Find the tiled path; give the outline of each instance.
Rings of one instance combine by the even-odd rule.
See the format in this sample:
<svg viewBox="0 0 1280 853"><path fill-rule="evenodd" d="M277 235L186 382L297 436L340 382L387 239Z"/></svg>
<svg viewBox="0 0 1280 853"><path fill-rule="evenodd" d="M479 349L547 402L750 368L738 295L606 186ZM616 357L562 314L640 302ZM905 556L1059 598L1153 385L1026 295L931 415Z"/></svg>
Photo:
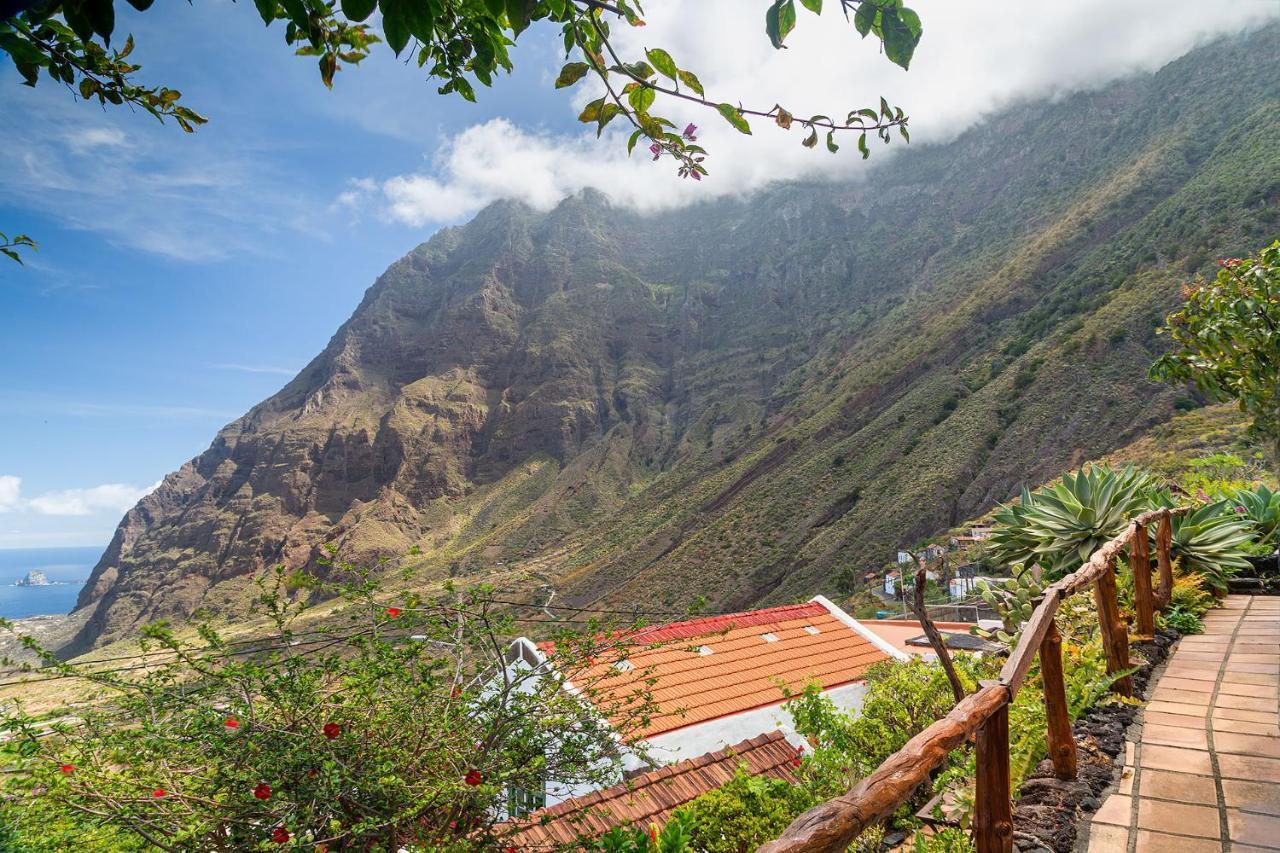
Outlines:
<svg viewBox="0 0 1280 853"><path fill-rule="evenodd" d="M1280 597L1229 596L1222 607L1206 614L1204 634L1181 639L1141 716L1140 734L1127 745L1126 765L1119 789L1102 804L1080 846L1089 853L1122 853L1228 851L1235 853L1280 849L1280 699Z"/></svg>

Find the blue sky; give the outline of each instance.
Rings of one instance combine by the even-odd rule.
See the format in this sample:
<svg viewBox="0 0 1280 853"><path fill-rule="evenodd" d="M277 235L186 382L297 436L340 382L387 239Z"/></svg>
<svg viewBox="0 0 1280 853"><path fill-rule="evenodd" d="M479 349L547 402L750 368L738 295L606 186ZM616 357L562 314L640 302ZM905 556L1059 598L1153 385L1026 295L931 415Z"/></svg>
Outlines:
<svg viewBox="0 0 1280 853"><path fill-rule="evenodd" d="M0 59L0 231L29 233L41 243L24 268L0 262L0 547L105 544L121 514L143 490L205 448L217 429L278 388L322 348L380 271L443 224L462 221L491 199L509 194L543 207L586 185L605 189L621 202L649 210L752 189L775 179L823 174L854 179L867 168L858 158L810 153L775 128L746 139L709 116L672 110L673 118L698 122L713 154L711 179L698 186L681 184L664 165L625 157L617 139L584 137L573 117L588 91L555 92L550 85L561 59L552 34L527 33L514 53L519 71L471 104L435 95L435 87L380 45L363 65L340 72L333 92L323 89L312 60L292 57L278 27L265 29L249 2L161 3L142 15L119 3L117 31L135 33L143 78L182 90L185 102L211 119L192 137L142 114L81 103L59 85L20 86L13 68ZM916 1L927 31L911 73L894 68L863 44L836 13L801 21L788 52L771 52L754 17L738 14L741 0L700 0L696 3L650 3L650 27L621 34L624 49L663 44L717 92L751 94L767 106L779 99L801 114L800 93L832 115L887 95L913 114L913 145L944 141L1010 100L1093 86L1135 70L1151 70L1208 38L1277 16L1275 0L1240 0L1220 5L1178 0L1093 0L1045 6L1005 0L976 17L949 0Z"/></svg>
<svg viewBox="0 0 1280 853"><path fill-rule="evenodd" d="M0 135L8 164L0 198L0 231L26 231L41 243L24 268L0 264L0 475L21 478L19 500L117 483L145 487L203 449L217 429L272 392L322 348L382 268L434 232L436 225L409 225L333 206L350 179L372 172L412 172L446 136L499 115L541 124L569 111L545 108L568 98L541 86L542 70L555 62L550 45L533 39L519 47L532 72L504 80L478 105L436 96L432 86L381 48L357 69L342 72L332 93L322 87L312 62L291 56L279 28L265 29L250 3L157 4L153 12L125 16L118 28L135 34L146 79L179 88L187 102L212 120L190 137L145 115L80 103L58 85L20 86L7 59L0 71ZM76 516L24 510L0 513L0 546L104 543L120 514L119 505L100 507L77 491L66 494Z"/></svg>

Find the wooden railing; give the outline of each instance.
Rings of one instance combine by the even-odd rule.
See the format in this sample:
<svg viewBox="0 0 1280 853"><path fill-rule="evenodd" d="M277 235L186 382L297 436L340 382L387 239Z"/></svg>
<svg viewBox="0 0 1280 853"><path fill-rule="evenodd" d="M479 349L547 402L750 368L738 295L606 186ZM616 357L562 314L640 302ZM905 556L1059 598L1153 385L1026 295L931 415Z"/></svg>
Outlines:
<svg viewBox="0 0 1280 853"><path fill-rule="evenodd" d="M1187 512L1189 508L1153 510L1131 520L1125 531L1097 549L1081 568L1046 588L996 681L985 681L945 716L925 729L842 796L816 806L795 819L781 837L760 847L760 853L812 853L845 850L865 829L889 817L952 751L973 737L977 766L973 823L977 853L1010 853L1013 831L1009 760L1008 706L1017 695L1038 653L1046 708L1048 752L1057 776L1068 780L1076 777L1076 748L1065 693L1061 640L1055 622L1056 611L1064 599L1093 585L1108 673L1118 673L1130 668L1127 626L1119 619L1115 567L1120 552L1126 548L1134 580L1137 639L1154 637L1154 612L1169 605L1173 581L1171 557L1172 517ZM1157 581L1153 590L1147 527L1156 522ZM1112 690L1128 697L1133 688L1127 675L1114 682Z"/></svg>

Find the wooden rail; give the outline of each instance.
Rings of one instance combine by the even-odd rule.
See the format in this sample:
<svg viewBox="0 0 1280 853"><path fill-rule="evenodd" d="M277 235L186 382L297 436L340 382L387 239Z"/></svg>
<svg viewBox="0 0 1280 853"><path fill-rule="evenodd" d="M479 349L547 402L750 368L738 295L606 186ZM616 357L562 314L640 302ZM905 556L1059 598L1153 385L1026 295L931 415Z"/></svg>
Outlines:
<svg viewBox="0 0 1280 853"><path fill-rule="evenodd" d="M1138 637L1154 634L1154 611L1168 606L1172 589L1171 518L1189 511L1189 507L1152 510L1133 519L1123 532L1098 548L1079 569L1046 588L996 680L982 683L977 691L964 698L942 719L930 725L845 794L815 807L796 818L779 838L760 847L760 853L813 853L843 851L866 829L891 815L950 753L973 736L977 765L973 822L977 853L1011 853L1013 832L1009 761L1008 709L1039 654L1046 710L1048 751L1057 776L1066 780L1076 776L1076 747L1066 700L1060 636L1054 619L1060 603L1073 594L1093 586L1109 674L1129 669L1128 627L1119 618L1115 570L1117 559L1126 548L1134 582ZM1156 555L1159 576L1154 589L1147 528L1157 522ZM1128 696L1133 688L1126 675L1115 682L1112 691Z"/></svg>

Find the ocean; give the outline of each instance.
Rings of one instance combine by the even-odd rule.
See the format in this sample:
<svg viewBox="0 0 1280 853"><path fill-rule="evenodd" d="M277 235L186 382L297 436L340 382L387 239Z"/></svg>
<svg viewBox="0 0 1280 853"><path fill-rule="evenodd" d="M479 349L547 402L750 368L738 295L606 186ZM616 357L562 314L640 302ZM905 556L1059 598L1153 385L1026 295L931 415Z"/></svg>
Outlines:
<svg viewBox="0 0 1280 853"><path fill-rule="evenodd" d="M81 587L104 550L104 547L81 547L0 549L0 617L15 619L38 615L62 614L71 611ZM41 570L54 585L39 587L20 587L12 585L32 570Z"/></svg>

